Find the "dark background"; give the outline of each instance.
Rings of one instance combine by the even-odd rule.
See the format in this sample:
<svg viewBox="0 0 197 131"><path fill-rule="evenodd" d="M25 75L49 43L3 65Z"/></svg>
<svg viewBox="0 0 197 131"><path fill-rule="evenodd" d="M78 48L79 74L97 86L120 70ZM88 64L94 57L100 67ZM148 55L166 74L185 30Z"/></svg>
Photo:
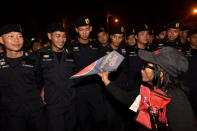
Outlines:
<svg viewBox="0 0 197 131"><path fill-rule="evenodd" d="M89 16L93 23L93 26L106 26L106 21L107 13L116 17L120 19L120 23L126 26L130 26L142 24L146 23L154 27L154 26L161 25L169 23L173 21L183 21L187 24L192 25L190 21L196 21L197 17L193 17L191 12L194 7L197 7L197 0L131 0L123 1L125 0L113 1L79 1L71 0L73 1L63 0L45 1L31 0L24 2L17 1L6 1L5 3L1 2L1 25L9 23L17 23L21 24L27 34L34 34L42 32L46 32L45 31L49 23L57 21L65 22L69 29L71 29L73 23L77 16L82 15Z"/></svg>

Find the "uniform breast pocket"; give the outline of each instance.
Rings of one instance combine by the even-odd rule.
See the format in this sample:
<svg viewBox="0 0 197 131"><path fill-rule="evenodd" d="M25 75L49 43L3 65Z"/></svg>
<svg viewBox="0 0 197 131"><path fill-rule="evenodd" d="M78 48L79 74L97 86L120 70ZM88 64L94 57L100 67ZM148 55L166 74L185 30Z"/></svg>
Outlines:
<svg viewBox="0 0 197 131"><path fill-rule="evenodd" d="M44 61L46 62L42 62L41 65L42 69L45 70L50 70L54 68L55 63L52 61Z"/></svg>
<svg viewBox="0 0 197 131"><path fill-rule="evenodd" d="M75 66L74 62L69 61L65 61L64 63L64 67L63 67L66 73L66 74L71 75L73 74Z"/></svg>
<svg viewBox="0 0 197 131"><path fill-rule="evenodd" d="M31 76L29 75L34 75L36 71L36 69L34 65L29 65L23 64L25 65L22 65L21 69L21 73L22 71L24 76L29 76L27 75Z"/></svg>

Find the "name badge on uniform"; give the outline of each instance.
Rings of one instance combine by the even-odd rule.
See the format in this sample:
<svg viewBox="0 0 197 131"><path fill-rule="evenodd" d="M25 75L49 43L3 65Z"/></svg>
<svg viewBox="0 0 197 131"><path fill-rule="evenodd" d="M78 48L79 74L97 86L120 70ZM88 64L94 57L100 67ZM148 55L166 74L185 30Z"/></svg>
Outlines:
<svg viewBox="0 0 197 131"><path fill-rule="evenodd" d="M2 65L4 66L0 66L0 69L7 68L10 66L8 65Z"/></svg>
<svg viewBox="0 0 197 131"><path fill-rule="evenodd" d="M3 66L7 63L5 61L1 61L0 64L0 66Z"/></svg>
<svg viewBox="0 0 197 131"><path fill-rule="evenodd" d="M74 59L73 59L67 58L69 59L65 59L65 62L74 62Z"/></svg>
<svg viewBox="0 0 197 131"><path fill-rule="evenodd" d="M160 47L164 45L163 43L159 43L158 46L160 46Z"/></svg>
<svg viewBox="0 0 197 131"><path fill-rule="evenodd" d="M45 54L44 56L43 54L43 59L41 60L46 61L52 61L52 59L51 55L47 54Z"/></svg>
<svg viewBox="0 0 197 131"><path fill-rule="evenodd" d="M192 56L191 51L186 51L186 56Z"/></svg>
<svg viewBox="0 0 197 131"><path fill-rule="evenodd" d="M137 56L137 53L135 51L131 51L130 53L129 51L129 56Z"/></svg>
<svg viewBox="0 0 197 131"><path fill-rule="evenodd" d="M43 58L48 59L50 56L51 55L43 55Z"/></svg>
<svg viewBox="0 0 197 131"><path fill-rule="evenodd" d="M31 68L35 67L33 65L23 64L22 65L23 67L27 67Z"/></svg>
<svg viewBox="0 0 197 131"><path fill-rule="evenodd" d="M79 47L77 46L78 47L73 47L73 51L79 51Z"/></svg>
<svg viewBox="0 0 197 131"><path fill-rule="evenodd" d="M27 64L28 63L24 60L22 60L21 63L23 67L26 67L33 68L34 66L35 65Z"/></svg>
<svg viewBox="0 0 197 131"><path fill-rule="evenodd" d="M121 49L121 52L124 56L126 53L126 49Z"/></svg>

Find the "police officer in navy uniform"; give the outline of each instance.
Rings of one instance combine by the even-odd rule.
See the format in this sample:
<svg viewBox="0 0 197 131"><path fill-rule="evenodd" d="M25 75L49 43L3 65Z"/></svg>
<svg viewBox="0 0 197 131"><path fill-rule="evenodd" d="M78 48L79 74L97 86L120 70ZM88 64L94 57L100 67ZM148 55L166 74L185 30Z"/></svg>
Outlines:
<svg viewBox="0 0 197 131"><path fill-rule="evenodd" d="M98 27L95 32L96 38L97 41L100 47L103 47L108 45L109 43L109 35L105 29L104 27Z"/></svg>
<svg viewBox="0 0 197 131"><path fill-rule="evenodd" d="M155 32L156 37L155 41L154 45L155 43L156 49L156 50L160 49L164 46L164 42L166 38L167 34L166 28L162 26L160 27L158 27Z"/></svg>
<svg viewBox="0 0 197 131"><path fill-rule="evenodd" d="M191 29L191 27L186 25L182 25L180 33L180 37L179 38L182 45L181 44L182 48L186 47L189 43L187 39L188 35L188 33Z"/></svg>
<svg viewBox="0 0 197 131"><path fill-rule="evenodd" d="M124 40L124 36L125 30L123 26L117 26L113 27L110 31L110 40L109 44L100 50L103 54L101 55L105 55L114 50L118 51L121 55L125 56L126 54L126 50L124 45L123 44Z"/></svg>
<svg viewBox="0 0 197 131"><path fill-rule="evenodd" d="M129 29L126 33L126 41L125 39L126 46L126 50L135 46L136 44L135 34L135 30L136 29L133 28Z"/></svg>
<svg viewBox="0 0 197 131"><path fill-rule="evenodd" d="M0 103L1 131L45 131L46 127L44 111L44 105L41 99L40 95L41 87L40 83L41 83L39 63L39 60L35 54L31 54L22 50L22 48L24 41L21 26L17 24L8 24L3 26L0 30L0 42L4 45L5 49L5 53L0 55Z"/></svg>
<svg viewBox="0 0 197 131"><path fill-rule="evenodd" d="M182 23L178 22L170 24L167 26L167 38L164 42L164 46L169 46L179 49L181 49L181 46L182 44L179 39L180 34L180 30L182 26Z"/></svg>
<svg viewBox="0 0 197 131"><path fill-rule="evenodd" d="M189 61L189 68L188 72L183 75L183 82L187 88L188 87L189 87L191 98L191 104L193 105L196 116L197 119L197 95L196 97L197 91L197 80L196 76L197 72L197 67L196 69L197 65L197 29L193 29L188 32L188 37L189 45L185 48L184 48L183 52L186 57L187 55L187 57Z"/></svg>
<svg viewBox="0 0 197 131"><path fill-rule="evenodd" d="M149 37L149 27L145 24L146 25L141 25L136 27L135 32L135 37L137 41L136 45L132 48L129 49L131 50L127 50L126 61L127 62L128 74L129 81L128 82L128 90L132 90L139 87L141 83L141 78L140 67L142 67L143 63L145 62L141 60L138 56L138 51L139 49L143 49L148 50L147 47L147 45Z"/></svg>
<svg viewBox="0 0 197 131"><path fill-rule="evenodd" d="M126 64L125 69L127 73L127 82L126 91L131 91L136 89L139 88L139 87L141 83L141 73L140 68L143 66L144 62L143 60L138 57L138 50L141 49L148 50L147 47L148 42L149 38L149 32L150 28L145 24L144 25L140 25L135 27L135 33L136 45L127 49L126 56ZM128 130L137 130L137 128L138 124L136 122L132 121L135 115L133 112L127 112L127 117L125 116L126 121L128 125Z"/></svg>
<svg viewBox="0 0 197 131"><path fill-rule="evenodd" d="M149 29L149 41L147 45L147 49L151 51L152 51L156 50L155 37L155 31L153 29Z"/></svg>
<svg viewBox="0 0 197 131"><path fill-rule="evenodd" d="M105 127L107 131L119 131L122 129L121 124L117 124L123 122L123 116L122 118L123 112L126 110L122 110L121 106L124 106L119 103L104 89L103 91L104 95L104 100L105 104L104 109L105 107ZM101 49L100 50L100 51L103 56L106 55L115 50L116 51L120 53L121 55L125 56L126 54L126 50L122 44L123 44L124 40L124 35L125 31L123 26L114 26L116 27L112 27L110 31L110 43L106 46ZM113 81L124 89L125 89L127 83L125 65L125 61L123 61L120 65L116 71L110 73L110 79L113 79ZM102 85L103 87L105 86L103 85Z"/></svg>
<svg viewBox="0 0 197 131"><path fill-rule="evenodd" d="M80 129L80 131L94 131L99 130L103 123L102 123L104 118L102 109L103 105L103 97L101 89L99 86L98 81L99 79L97 75L92 75L94 76L88 76L80 78L77 79L77 83L75 87L77 95L76 99L77 111L78 124ZM75 72L77 72L81 70L99 58L100 58L98 44L94 43L90 38L90 34L92 30L91 22L89 18L86 16L79 16L75 21L75 30L77 33L77 39L73 41L73 42L69 44L69 47L73 52L74 59L76 63L76 67Z"/></svg>
<svg viewBox="0 0 197 131"><path fill-rule="evenodd" d="M68 49L64 47L66 40L66 35L65 30L62 24L60 23L55 22L50 24L47 30L47 35L50 41L51 44L52 45L41 49L37 51L38 56L39 55L42 72L43 85L43 89L41 95L43 100L46 104L47 113L48 121L48 131L72 131L76 128L75 96L76 94L74 86L73 88L74 82L70 79L69 79L73 74L73 73L75 66L74 60L72 54Z"/></svg>

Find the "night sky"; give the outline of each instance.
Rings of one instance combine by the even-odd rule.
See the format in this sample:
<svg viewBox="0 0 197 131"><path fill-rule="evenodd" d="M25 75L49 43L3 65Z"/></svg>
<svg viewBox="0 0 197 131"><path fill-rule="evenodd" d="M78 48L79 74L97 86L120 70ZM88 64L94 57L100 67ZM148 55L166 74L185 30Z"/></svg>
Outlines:
<svg viewBox="0 0 197 131"><path fill-rule="evenodd" d="M157 24L166 24L172 21L181 20L190 14L192 10L192 8L197 7L197 0L129 0L125 1L123 0L119 0L119 2L111 1L96 1L92 2L84 1L80 1L80 2L72 0L72 2L64 0L65 1L56 0L52 1L34 0L34 1L28 0L22 3L18 1L8 1L0 6L5 5L6 9L1 7L1 25L8 23L19 23L25 28L26 32L33 32L31 33L40 32L44 32L48 24L55 21L59 21L63 18L66 18L71 24L75 20L77 16L81 15L85 15L90 17L92 21L94 26L98 26L106 24L106 11L118 17L121 23L125 25L131 24L135 25L147 23L153 26Z"/></svg>

